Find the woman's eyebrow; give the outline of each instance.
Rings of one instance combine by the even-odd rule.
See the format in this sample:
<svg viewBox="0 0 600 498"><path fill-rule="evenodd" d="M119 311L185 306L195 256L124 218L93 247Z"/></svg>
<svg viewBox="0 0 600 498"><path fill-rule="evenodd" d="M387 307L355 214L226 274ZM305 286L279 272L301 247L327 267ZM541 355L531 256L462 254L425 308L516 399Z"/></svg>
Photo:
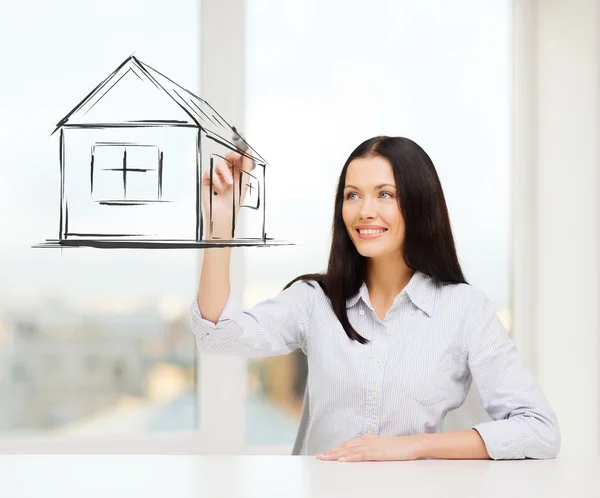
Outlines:
<svg viewBox="0 0 600 498"><path fill-rule="evenodd" d="M383 183L374 186L375 189L379 189L385 187L390 187L395 189L396 187L395 185L387 183ZM352 188L358 190L359 190L359 188L353 185L349 185L351 184L347 185L346 184L345 188Z"/></svg>

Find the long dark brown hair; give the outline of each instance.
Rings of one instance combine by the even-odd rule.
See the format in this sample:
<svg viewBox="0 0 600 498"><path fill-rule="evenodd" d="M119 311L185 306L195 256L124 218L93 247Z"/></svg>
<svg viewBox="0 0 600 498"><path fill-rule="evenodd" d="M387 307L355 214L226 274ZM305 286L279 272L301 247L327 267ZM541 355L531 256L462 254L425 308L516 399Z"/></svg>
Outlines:
<svg viewBox="0 0 600 498"><path fill-rule="evenodd" d="M345 302L357 293L366 277L366 258L358 252L348 233L342 217L342 209L347 169L353 159L380 156L391 162L398 195L398 205L405 222L405 236L403 248L404 263L411 269L429 275L437 284L466 283L457 256L446 203L441 184L433 163L427 153L412 140L402 137L377 136L362 143L348 156L340 175L335 201L332 241L326 273L305 274L297 277L286 285L284 289L299 280L316 280L331 301L332 308L349 338L364 344L370 341L358 334L349 322Z"/></svg>

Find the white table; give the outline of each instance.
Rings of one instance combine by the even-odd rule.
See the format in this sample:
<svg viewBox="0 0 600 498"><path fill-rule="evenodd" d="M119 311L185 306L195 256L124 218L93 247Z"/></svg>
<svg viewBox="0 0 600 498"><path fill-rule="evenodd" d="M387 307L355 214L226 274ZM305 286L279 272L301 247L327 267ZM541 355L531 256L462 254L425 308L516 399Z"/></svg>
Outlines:
<svg viewBox="0 0 600 498"><path fill-rule="evenodd" d="M378 462L346 463L317 461L314 457L281 456L63 455L0 455L0 497L5 498L203 498L207 497L236 498L365 497L370 498L395 497L491 498L495 497L560 498L600 497L600 459L559 459L546 461L455 461L427 460L403 462Z"/></svg>

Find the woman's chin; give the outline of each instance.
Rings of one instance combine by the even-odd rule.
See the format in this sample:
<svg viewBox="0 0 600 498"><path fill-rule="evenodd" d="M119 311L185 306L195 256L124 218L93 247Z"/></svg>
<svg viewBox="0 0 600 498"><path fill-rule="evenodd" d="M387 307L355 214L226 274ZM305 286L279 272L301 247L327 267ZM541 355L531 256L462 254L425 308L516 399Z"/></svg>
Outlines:
<svg viewBox="0 0 600 498"><path fill-rule="evenodd" d="M378 247L374 244L370 246L366 244L359 244L357 247L357 251L364 257L370 258L374 258L379 257L388 253L385 247Z"/></svg>

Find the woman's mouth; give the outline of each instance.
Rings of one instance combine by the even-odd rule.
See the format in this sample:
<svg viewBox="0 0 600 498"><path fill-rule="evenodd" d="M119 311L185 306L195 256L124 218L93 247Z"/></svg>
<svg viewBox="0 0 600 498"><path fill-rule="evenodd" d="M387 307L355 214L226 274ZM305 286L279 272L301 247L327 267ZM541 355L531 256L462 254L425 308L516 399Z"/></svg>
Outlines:
<svg viewBox="0 0 600 498"><path fill-rule="evenodd" d="M365 229L361 229L363 228L359 229L356 229L357 232L359 236L359 238L364 239L372 239L377 238L384 234L387 230L388 229L382 228L373 229L375 228Z"/></svg>

